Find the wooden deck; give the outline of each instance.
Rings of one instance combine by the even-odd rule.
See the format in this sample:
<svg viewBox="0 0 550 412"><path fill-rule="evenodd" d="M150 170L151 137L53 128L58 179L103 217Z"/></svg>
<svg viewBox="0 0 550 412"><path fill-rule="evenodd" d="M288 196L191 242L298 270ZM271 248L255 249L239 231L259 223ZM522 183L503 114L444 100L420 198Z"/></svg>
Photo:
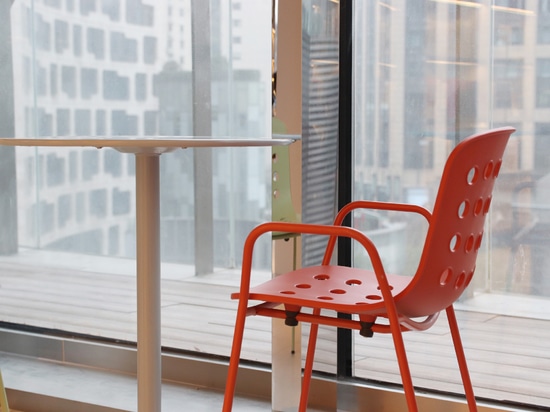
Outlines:
<svg viewBox="0 0 550 412"><path fill-rule="evenodd" d="M0 320L132 341L136 335L134 262L57 254L53 255L28 251L17 256L0 258ZM482 308L495 307L493 298L492 304L483 305L484 296L463 303L457 313L477 397L506 400L550 408L550 306L547 301L522 300L523 313L529 313L525 306L531 306L539 319L490 313ZM207 276L194 277L191 269L178 265L164 265L163 270L162 295L163 346L222 355L229 355L236 304L228 298L240 280L238 271L223 270ZM423 333L407 333L405 337L415 386L462 393L462 389L446 323L443 315L432 329ZM355 374L360 377L383 381L400 382L390 336L380 335L368 339L355 335ZM243 348L243 357L270 363L270 320L250 318ZM316 368L329 373L335 370L335 333L330 328L320 331ZM504 299L504 309L515 305Z"/></svg>

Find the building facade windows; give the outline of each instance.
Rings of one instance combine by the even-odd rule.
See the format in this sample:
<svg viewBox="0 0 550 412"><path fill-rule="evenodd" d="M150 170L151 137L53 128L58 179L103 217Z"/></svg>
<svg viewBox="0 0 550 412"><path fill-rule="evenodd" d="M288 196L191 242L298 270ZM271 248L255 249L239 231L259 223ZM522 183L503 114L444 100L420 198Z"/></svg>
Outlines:
<svg viewBox="0 0 550 412"><path fill-rule="evenodd" d="M82 27L78 25L74 25L76 26L73 26L73 52L75 56L81 56L82 54Z"/></svg>
<svg viewBox="0 0 550 412"><path fill-rule="evenodd" d="M355 1L357 35L353 42L355 66L354 76L356 113L355 136L355 191L360 198L412 202L430 205L442 162L455 143L471 132L497 124L514 124L519 131L514 137L512 169L507 157L505 169L519 172L513 178L550 173L548 162L550 127L543 121L550 106L549 53L543 46L550 41L546 24L547 0L451 2L393 0L389 2ZM147 136L193 134L194 128L192 14L191 4L208 3L165 0L92 0L34 1L32 12L29 0L14 1L14 51L17 135L66 136L70 135ZM135 255L134 200L135 157L108 150L40 150L38 156L18 149L18 200L21 211L20 236L24 245L121 258ZM211 0L211 68L199 74L212 74L209 84L211 111L208 115L213 135L264 136L270 134L271 122L271 32L270 3L253 0ZM327 0L304 0L304 25L310 31L303 39L304 67L304 113L303 144L320 156L305 157L304 195L330 216L334 205L335 173L325 176L326 169L336 171L334 155L338 146L338 3ZM269 150L215 150L212 172L216 265L225 268L238 268L243 237L253 225L269 218ZM181 150L162 157L162 214L163 258L172 263L194 265L194 151ZM364 217L365 230L382 229L395 236L391 243L403 246L413 224L378 215ZM475 293L503 292L481 263ZM504 251L487 249L486 260L497 266ZM260 266L269 271L270 244L263 249ZM493 205L500 206L511 193L500 191ZM193 350L184 339L177 343L177 350ZM394 266L400 263L389 245L389 259ZM490 232L495 244L502 241L502 233ZM331 374L334 364L318 366ZM309 208L301 217L315 220ZM509 206L498 210L507 220ZM269 355L263 352L261 362L269 362ZM245 190L241 182L248 182L253 189ZM318 256L313 252L305 258L315 260Z"/></svg>
<svg viewBox="0 0 550 412"><path fill-rule="evenodd" d="M86 16L87 16L91 13L96 11L96 0L79 0L79 7L81 15Z"/></svg>
<svg viewBox="0 0 550 412"><path fill-rule="evenodd" d="M550 107L550 58L543 58L537 59L536 66L536 73L537 71L536 80L537 93L536 96L536 106L538 107L545 108Z"/></svg>
<svg viewBox="0 0 550 412"><path fill-rule="evenodd" d="M135 63L138 61L137 48L137 40L135 39L127 38L123 33L117 32L110 32L110 57L112 61L117 62Z"/></svg>
<svg viewBox="0 0 550 412"><path fill-rule="evenodd" d="M496 108L523 108L523 68L524 64L523 60L517 59L496 59L494 63L495 92L494 101Z"/></svg>
<svg viewBox="0 0 550 412"><path fill-rule="evenodd" d="M80 72L80 80L81 82L80 86L81 96L83 99L89 99L98 93L98 73L96 69L86 68L82 68Z"/></svg>
<svg viewBox="0 0 550 412"><path fill-rule="evenodd" d="M62 136L67 136L71 134L71 117L70 110L61 108L56 110L56 131L57 135Z"/></svg>
<svg viewBox="0 0 550 412"><path fill-rule="evenodd" d="M106 100L121 100L125 101L129 100L130 96L130 90L129 92L130 85L129 78L125 76L120 76L117 71L105 70L103 72L103 98Z"/></svg>

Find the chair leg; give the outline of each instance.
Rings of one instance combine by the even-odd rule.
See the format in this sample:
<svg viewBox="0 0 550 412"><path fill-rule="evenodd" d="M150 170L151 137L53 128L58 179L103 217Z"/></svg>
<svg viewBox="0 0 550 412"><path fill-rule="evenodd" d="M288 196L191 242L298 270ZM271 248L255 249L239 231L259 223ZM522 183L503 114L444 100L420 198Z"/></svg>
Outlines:
<svg viewBox="0 0 550 412"><path fill-rule="evenodd" d="M459 331L455 312L453 306L449 306L446 310L449 325L457 359L465 391L466 397L470 412L477 412L477 407L474 392L468 369L465 355Z"/></svg>
<svg viewBox="0 0 550 412"><path fill-rule="evenodd" d="M232 347L226 383L225 387L224 400L222 412L231 412L234 398L238 371L244 331L247 307L247 304L242 305L240 304L237 314L234 332Z"/></svg>
<svg viewBox="0 0 550 412"><path fill-rule="evenodd" d="M397 315L395 314L395 319L390 319L390 326L391 331L401 376L405 395L409 412L417 412L418 410L415 393L405 348L401 327ZM390 315L390 318L394 317Z"/></svg>
<svg viewBox="0 0 550 412"><path fill-rule="evenodd" d="M310 332L309 336L307 353L305 363L304 370L304 374L302 384L299 407L298 412L305 412L307 408L313 365L319 326L318 324L313 324L313 322L310 326ZM317 316L320 314L320 309L314 309L313 314Z"/></svg>

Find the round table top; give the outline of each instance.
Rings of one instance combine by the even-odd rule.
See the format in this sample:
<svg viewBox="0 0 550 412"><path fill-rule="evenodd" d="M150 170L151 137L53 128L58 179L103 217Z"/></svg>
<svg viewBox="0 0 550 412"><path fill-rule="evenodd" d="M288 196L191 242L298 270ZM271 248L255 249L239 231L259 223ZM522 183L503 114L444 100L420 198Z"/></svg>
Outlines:
<svg viewBox="0 0 550 412"><path fill-rule="evenodd" d="M174 136L150 136L146 137L130 136L95 137L83 137L79 136L71 137L64 136L60 137L42 137L26 138L16 137L10 138L4 137L0 138L0 145L7 146L59 147L91 147L100 148L109 147L125 153L135 153L158 154L169 152L179 148L212 147L254 147L287 145L299 139L299 135L284 135L274 134L273 137L256 138L238 137L229 136L225 137Z"/></svg>

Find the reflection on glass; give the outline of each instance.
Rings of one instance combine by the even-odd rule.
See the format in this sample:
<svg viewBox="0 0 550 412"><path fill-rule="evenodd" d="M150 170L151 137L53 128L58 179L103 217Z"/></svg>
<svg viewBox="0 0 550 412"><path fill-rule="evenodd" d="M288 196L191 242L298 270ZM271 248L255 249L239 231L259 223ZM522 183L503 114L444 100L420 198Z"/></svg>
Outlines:
<svg viewBox="0 0 550 412"><path fill-rule="evenodd" d="M538 308L550 299L550 275L547 262L550 250L547 209L550 205L548 123L548 79L550 75L549 52L543 45L548 43L548 1L427 1L355 2L354 41L356 188L354 197L421 204L431 209L445 159L454 145L466 136L489 128L509 125L517 129L507 149L477 267L473 285L461 300L461 308L515 315L518 299L525 303L524 317L540 317ZM390 270L407 270L414 273L426 226L422 221L403 216L377 212L370 214L357 214L355 221L357 226L371 235L384 249L383 259ZM361 345L357 344L356 375L376 379L382 367L371 368L362 359ZM509 394L514 389L503 383L498 389L520 402L526 399ZM419 376L428 379L423 385L436 389L441 388L441 382L428 382L431 371ZM355 261L366 265L367 256L356 254ZM475 348L479 346L481 337L468 336ZM507 304L498 304L500 296L506 296ZM483 387L485 377L473 383ZM501 343L497 334L489 338ZM439 354L433 347L435 364Z"/></svg>
<svg viewBox="0 0 550 412"><path fill-rule="evenodd" d="M161 1L152 6L139 1L38 2L39 1L16 1L12 8L16 97L16 136L44 136L193 135L193 71L191 28L192 10L190 1ZM60 199L75 198L74 185L68 185L54 194L53 187L70 178L75 185L82 181L94 181L106 191L103 197L89 197L84 222L65 217L62 232L44 210L32 218L36 222L20 235L23 246L55 247L69 243L74 251L81 251L82 243L73 240L86 234L85 225L104 225L97 250L122 257L131 248L123 243L130 237L112 234L133 232L133 206L123 214L116 201L118 191L132 191L132 159L106 151L97 152L83 151L71 153L76 169L67 170L69 152L41 148L37 157L34 150L20 149L19 163L35 162L29 176L22 175L20 179L39 179L43 186L39 192L19 201L20 209L36 208L34 196L57 210ZM262 12L269 18L261 6L236 7L223 2L210 8L213 31L211 56L213 63L210 77L212 92L212 131L215 135L267 136L269 121L266 82L266 58L257 52L262 46L258 40L235 44L229 43L219 27L246 19L246 13ZM193 175L192 160L187 152L163 158L163 210L170 241L167 259L192 263L192 247L178 248L178 237L190 238L192 229ZM235 154L223 149L217 152L213 179L220 206L237 193L228 193L234 173L252 176L262 174L263 165L247 160L264 155L262 151ZM239 212L241 221L246 227L264 214L265 196L246 192L238 196L247 200ZM254 31L257 24L239 25L229 29L235 36ZM236 156L242 167L228 174L227 158ZM218 206L220 223L217 227L222 227L229 217ZM98 216L99 209L107 219L101 223L88 218ZM220 263L234 260L217 253ZM240 57L234 58L234 48L239 50ZM117 232L109 229L113 224L119 226ZM95 205L99 198L105 204ZM112 173L116 163L119 171ZM262 188L267 184L257 181Z"/></svg>
<svg viewBox="0 0 550 412"><path fill-rule="evenodd" d="M210 136L271 137L270 58L270 34L271 4L249 0L176 1L108 0L54 1L15 0L10 10L15 130L8 136L181 136L195 134L196 104L204 95L211 113ZM122 265L133 289L135 246L135 200L134 157L108 149L16 148L16 171L11 170L11 180L15 179L17 195L6 200L17 205L16 245L20 255L38 253L49 262L109 274ZM262 148L212 150L212 167L197 162L193 150L180 150L161 157L161 237L163 262L176 264L173 277L184 279L195 276L195 233L205 226L213 226L213 234L206 239L212 249L214 272L226 267L230 272L239 265L242 244L249 229L270 215L269 192L269 149ZM198 175L211 181L211 196L197 207L213 208L209 222L195 222L195 204L204 200L196 195ZM197 6L205 17L202 28L210 33L210 42L205 45L193 36L192 27ZM101 330L77 325L78 332L134 340L132 332ZM193 49L209 54L211 69L195 65ZM256 264L267 271L270 264L269 243ZM175 338L168 344L191 348L196 344ZM110 288L110 279L98 277L98 287ZM124 301L128 314L135 310L132 301ZM108 309L106 298L98 307ZM232 276L229 283L238 282L238 276ZM58 327L38 322L37 326ZM224 345L220 344L216 351L223 351Z"/></svg>

